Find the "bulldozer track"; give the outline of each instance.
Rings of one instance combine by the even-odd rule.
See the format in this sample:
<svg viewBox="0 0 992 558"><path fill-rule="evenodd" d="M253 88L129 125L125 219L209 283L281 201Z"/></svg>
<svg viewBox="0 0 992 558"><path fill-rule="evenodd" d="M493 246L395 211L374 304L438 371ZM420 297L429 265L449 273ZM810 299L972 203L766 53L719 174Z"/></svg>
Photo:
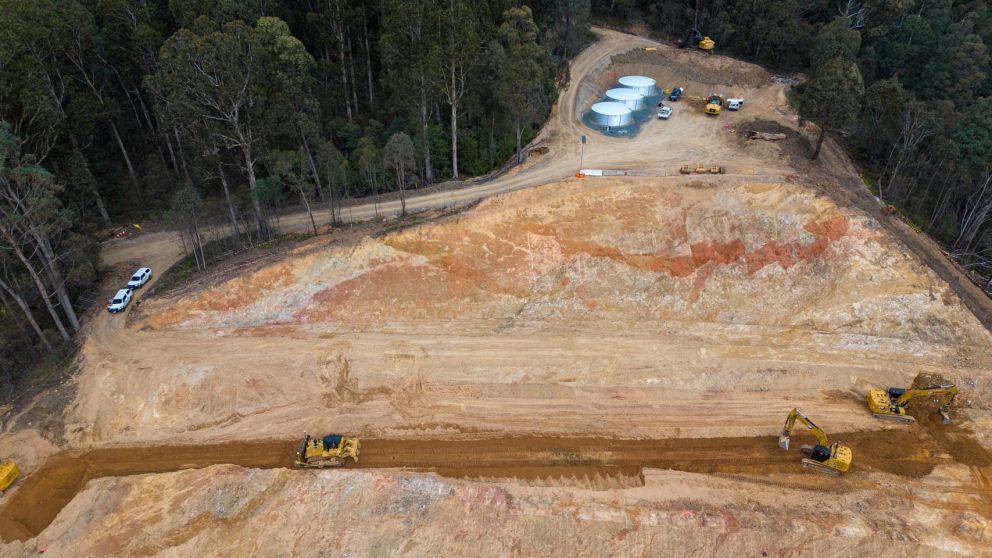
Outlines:
<svg viewBox="0 0 992 558"><path fill-rule="evenodd" d="M363 439L358 463L348 462L343 469L398 469L468 479L516 479L520 480L613 478L628 484L641 477L644 468L670 469L704 474L759 475L802 472L802 453L779 449L776 436L729 438L613 439L528 436L445 440L413 439ZM50 457L42 467L24 479L0 511L0 537L4 540L28 540L47 527L88 481L96 478L168 472L224 464L256 468L292 468L298 440L264 440L203 445L111 447L63 452ZM855 461L852 471L860 467L909 476L928 474L937 462L935 444L920 443L918 434L907 431L874 431L839 434L837 438L854 449ZM873 457L869 448L888 447L881 457Z"/></svg>

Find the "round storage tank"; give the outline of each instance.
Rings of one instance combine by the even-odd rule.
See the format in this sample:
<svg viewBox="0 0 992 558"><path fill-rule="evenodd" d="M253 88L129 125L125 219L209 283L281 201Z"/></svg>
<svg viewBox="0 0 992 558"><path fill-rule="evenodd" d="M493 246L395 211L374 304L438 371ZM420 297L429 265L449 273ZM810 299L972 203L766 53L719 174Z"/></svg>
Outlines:
<svg viewBox="0 0 992 558"><path fill-rule="evenodd" d="M618 102L601 102L592 105L592 117L593 123L603 126L625 126L632 123L632 111L626 104Z"/></svg>
<svg viewBox="0 0 992 558"><path fill-rule="evenodd" d="M631 88L617 88L606 91L606 97L611 100L622 103L632 110L640 110L644 108L644 95L637 91Z"/></svg>
<svg viewBox="0 0 992 558"><path fill-rule="evenodd" d="M619 83L625 87L633 89L644 96L651 96L655 94L656 81L654 79L644 76L626 76L619 79Z"/></svg>

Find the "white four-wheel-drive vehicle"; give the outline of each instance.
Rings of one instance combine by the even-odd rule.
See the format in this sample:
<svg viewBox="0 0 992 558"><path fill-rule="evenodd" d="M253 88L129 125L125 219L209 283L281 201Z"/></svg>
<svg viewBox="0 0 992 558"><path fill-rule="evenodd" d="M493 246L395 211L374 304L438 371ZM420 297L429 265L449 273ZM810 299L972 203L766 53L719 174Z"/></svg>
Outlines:
<svg viewBox="0 0 992 558"><path fill-rule="evenodd" d="M132 289L120 289L109 302L107 308L110 313L117 313L123 311L131 301L132 297Z"/></svg>
<svg viewBox="0 0 992 558"><path fill-rule="evenodd" d="M139 268L131 278L127 285L128 289L138 289L148 282L151 277L152 273L150 268Z"/></svg>
<svg viewBox="0 0 992 558"><path fill-rule="evenodd" d="M727 108L732 111L736 111L743 107L744 99L740 98L732 98L727 100Z"/></svg>
<svg viewBox="0 0 992 558"><path fill-rule="evenodd" d="M659 109L658 116L659 119L665 119L665 120L669 119L673 112L673 108L665 106Z"/></svg>

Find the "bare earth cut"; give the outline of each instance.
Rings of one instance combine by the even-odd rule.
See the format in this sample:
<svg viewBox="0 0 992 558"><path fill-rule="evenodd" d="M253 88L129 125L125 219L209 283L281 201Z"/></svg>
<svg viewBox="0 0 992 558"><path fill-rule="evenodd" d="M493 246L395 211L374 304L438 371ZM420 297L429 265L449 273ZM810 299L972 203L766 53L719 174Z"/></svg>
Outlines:
<svg viewBox="0 0 992 558"><path fill-rule="evenodd" d="M427 210L485 199L472 207L386 233L315 238L235 275L220 275L203 287L141 299L124 320L101 315L89 324L74 396L66 409L64 436L73 452L53 455L55 449L13 420L0 442L17 441L27 458L26 480L7 497L0 515L0 554L209 556L294 555L552 556L607 555L836 555L855 550L883 556L983 556L992 545L992 422L992 336L942 278L874 217L837 194L851 167L834 148L818 166L802 159L806 133L784 107L784 86L756 67L602 30L601 38L573 62L571 86L536 142L550 149L496 180L406 201L408 210ZM580 114L617 75L634 71L688 89L672 121L651 121L633 138L592 137L586 165L625 170L639 176L567 179L576 170ZM952 380L961 390L948 427L924 411L912 425L877 421L863 402L868 387L908 386L920 375ZM791 408L800 407L855 454L852 469L833 479L803 470L800 452L778 449L774 438ZM292 445L303 431L344 433L363 439L360 462L337 471L290 471ZM164 234L107 246L105 264L140 260L163 271L178 253L174 238ZM748 98L747 108L714 121L696 108L707 87ZM740 132L760 119L786 131L782 142L748 142ZM728 175L678 176L683 161L726 164ZM359 205L343 217L361 220L377 209Z"/></svg>

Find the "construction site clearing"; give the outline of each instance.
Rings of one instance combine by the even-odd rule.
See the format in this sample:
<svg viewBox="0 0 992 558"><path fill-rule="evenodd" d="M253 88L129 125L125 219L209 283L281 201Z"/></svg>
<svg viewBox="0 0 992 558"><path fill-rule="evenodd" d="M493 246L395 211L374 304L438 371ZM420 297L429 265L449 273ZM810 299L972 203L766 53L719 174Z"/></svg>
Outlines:
<svg viewBox="0 0 992 558"><path fill-rule="evenodd" d="M983 556L992 548L992 346L984 304L963 281L948 282L946 262L908 227L877 208L843 153L828 140L820 161L808 161L810 129L800 128L785 102L785 84L754 66L696 49L679 49L608 30L597 30L599 39L571 63L572 82L534 144L543 154L493 180L407 200L418 217L359 224L297 243L260 260L217 270L194 285L154 294L148 292L183 251L174 234L152 233L105 244L104 265L157 270L148 287L122 315L94 314L88 324L74 381L5 416L0 442L22 474L0 500L0 556L272 556L276 555L693 556L834 556L855 551L882 556ZM687 102L701 105L668 121L648 120L636 137L595 137L580 156L581 115L623 74L684 85ZM745 109L707 116L701 102L717 86L725 94L748 99ZM343 214L355 221L399 207L385 202ZM568 179L584 166L629 173ZM305 228L310 221L302 214L282 221ZM748 141L752 133L776 135L771 141ZM60 410L41 421L35 407ZM821 475L817 462L839 473Z"/></svg>

